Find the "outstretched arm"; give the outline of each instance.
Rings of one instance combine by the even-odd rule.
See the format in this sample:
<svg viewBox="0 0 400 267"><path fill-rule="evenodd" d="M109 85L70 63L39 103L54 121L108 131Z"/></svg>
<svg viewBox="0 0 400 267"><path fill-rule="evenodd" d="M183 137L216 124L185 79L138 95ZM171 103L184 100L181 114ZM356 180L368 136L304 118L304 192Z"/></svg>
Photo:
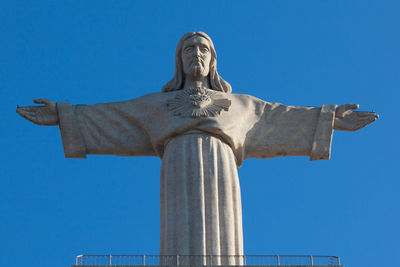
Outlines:
<svg viewBox="0 0 400 267"><path fill-rule="evenodd" d="M352 109L358 109L360 105L356 104L346 104L338 107L336 110L334 125L334 129L344 131L355 131L360 129L370 124L376 120L379 116L374 112L370 112L352 111Z"/></svg>
<svg viewBox="0 0 400 267"><path fill-rule="evenodd" d="M304 107L288 106L277 103L270 103L266 102L265 108L259 120L247 134L245 144L245 158L268 158L286 156L310 156L310 160L323 159L329 159L336 105L324 105L320 108L314 107Z"/></svg>
<svg viewBox="0 0 400 267"><path fill-rule="evenodd" d="M95 154L127 156L150 156L155 155L154 150L146 133L143 127L145 120L134 101L129 101L90 105L83 105L73 106L67 103L55 103L47 99L35 99L33 103L40 104L45 104L40 106L18 107L16 112L24 118L38 125L59 125L64 149L65 156L69 158L84 158L88 154Z"/></svg>
<svg viewBox="0 0 400 267"><path fill-rule="evenodd" d="M322 108L310 107L305 108L301 107L287 106L277 103L266 103L265 109L260 119L249 132L246 138L245 147L245 157L264 158L268 158L282 156L310 156L310 160L329 159L330 155L332 134L333 130L354 131L363 128L377 119L378 115L373 112L360 112L350 110L357 109L358 105L352 104L348 104L337 107L334 105L322 106Z"/></svg>

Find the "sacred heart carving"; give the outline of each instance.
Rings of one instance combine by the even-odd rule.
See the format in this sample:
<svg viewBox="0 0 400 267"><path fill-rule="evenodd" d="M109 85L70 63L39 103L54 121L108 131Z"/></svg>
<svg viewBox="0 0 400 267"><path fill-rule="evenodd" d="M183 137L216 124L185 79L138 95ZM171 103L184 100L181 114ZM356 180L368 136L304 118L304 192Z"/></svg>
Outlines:
<svg viewBox="0 0 400 267"><path fill-rule="evenodd" d="M219 115L222 110L228 111L231 104L231 101L224 96L223 94L213 90L199 87L182 90L176 94L176 96L168 101L167 104L169 110L174 112L174 115L185 117L214 117Z"/></svg>

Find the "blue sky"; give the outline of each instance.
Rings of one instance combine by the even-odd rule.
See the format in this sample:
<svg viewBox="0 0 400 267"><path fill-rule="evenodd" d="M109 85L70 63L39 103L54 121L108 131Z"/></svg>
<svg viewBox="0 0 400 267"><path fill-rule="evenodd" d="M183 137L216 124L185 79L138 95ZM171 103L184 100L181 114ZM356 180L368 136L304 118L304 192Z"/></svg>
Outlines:
<svg viewBox="0 0 400 267"><path fill-rule="evenodd" d="M0 91L2 96L0 137L1 152L0 206L1 266L70 266L78 254L157 254L159 245L159 176L160 159L156 158L127 158L108 156L91 156L87 159L64 159L58 127L39 127L24 120L15 113L16 105L30 105L33 98L45 97L57 101L68 101L73 104L87 104L125 100L158 91L173 76L175 47L182 34L199 29L209 34L213 40L218 54L218 72L232 85L234 93L250 94L268 101L301 106L318 106L328 104L359 103L361 110L375 110L381 116L377 122L357 132L334 132L331 160L311 162L305 157L281 158L265 160L247 159L239 170L242 194L245 254L294 254L339 255L346 267L400 266L399 160L398 155L400 150L398 108L400 77L400 34L400 5L398 1L128 1L3 1L0 5Z"/></svg>

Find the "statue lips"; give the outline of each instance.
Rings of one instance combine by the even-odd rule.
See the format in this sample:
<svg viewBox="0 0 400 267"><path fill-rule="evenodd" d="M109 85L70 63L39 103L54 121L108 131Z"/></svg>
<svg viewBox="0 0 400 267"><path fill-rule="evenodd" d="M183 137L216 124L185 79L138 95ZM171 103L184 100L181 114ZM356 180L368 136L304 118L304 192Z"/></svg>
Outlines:
<svg viewBox="0 0 400 267"><path fill-rule="evenodd" d="M195 57L194 60L193 60L191 65L194 66L202 66L204 65L202 60L198 57Z"/></svg>

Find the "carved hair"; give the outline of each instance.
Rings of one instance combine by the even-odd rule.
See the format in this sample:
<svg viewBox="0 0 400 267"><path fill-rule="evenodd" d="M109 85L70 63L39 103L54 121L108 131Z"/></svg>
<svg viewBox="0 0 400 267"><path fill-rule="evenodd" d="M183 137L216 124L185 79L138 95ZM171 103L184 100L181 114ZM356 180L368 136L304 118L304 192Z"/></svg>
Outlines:
<svg viewBox="0 0 400 267"><path fill-rule="evenodd" d="M204 38L208 40L210 46L211 52L211 58L208 78L211 89L224 92L231 93L232 89L229 83L222 79L220 75L218 74L216 65L217 65L216 59L217 58L214 46L209 36L203 32L191 32L184 34L178 43L176 50L175 59L175 73L173 79L163 86L162 92L167 92L184 89L183 88L185 80L185 75L183 71L183 65L181 55L184 42L190 38L196 36L196 35Z"/></svg>

